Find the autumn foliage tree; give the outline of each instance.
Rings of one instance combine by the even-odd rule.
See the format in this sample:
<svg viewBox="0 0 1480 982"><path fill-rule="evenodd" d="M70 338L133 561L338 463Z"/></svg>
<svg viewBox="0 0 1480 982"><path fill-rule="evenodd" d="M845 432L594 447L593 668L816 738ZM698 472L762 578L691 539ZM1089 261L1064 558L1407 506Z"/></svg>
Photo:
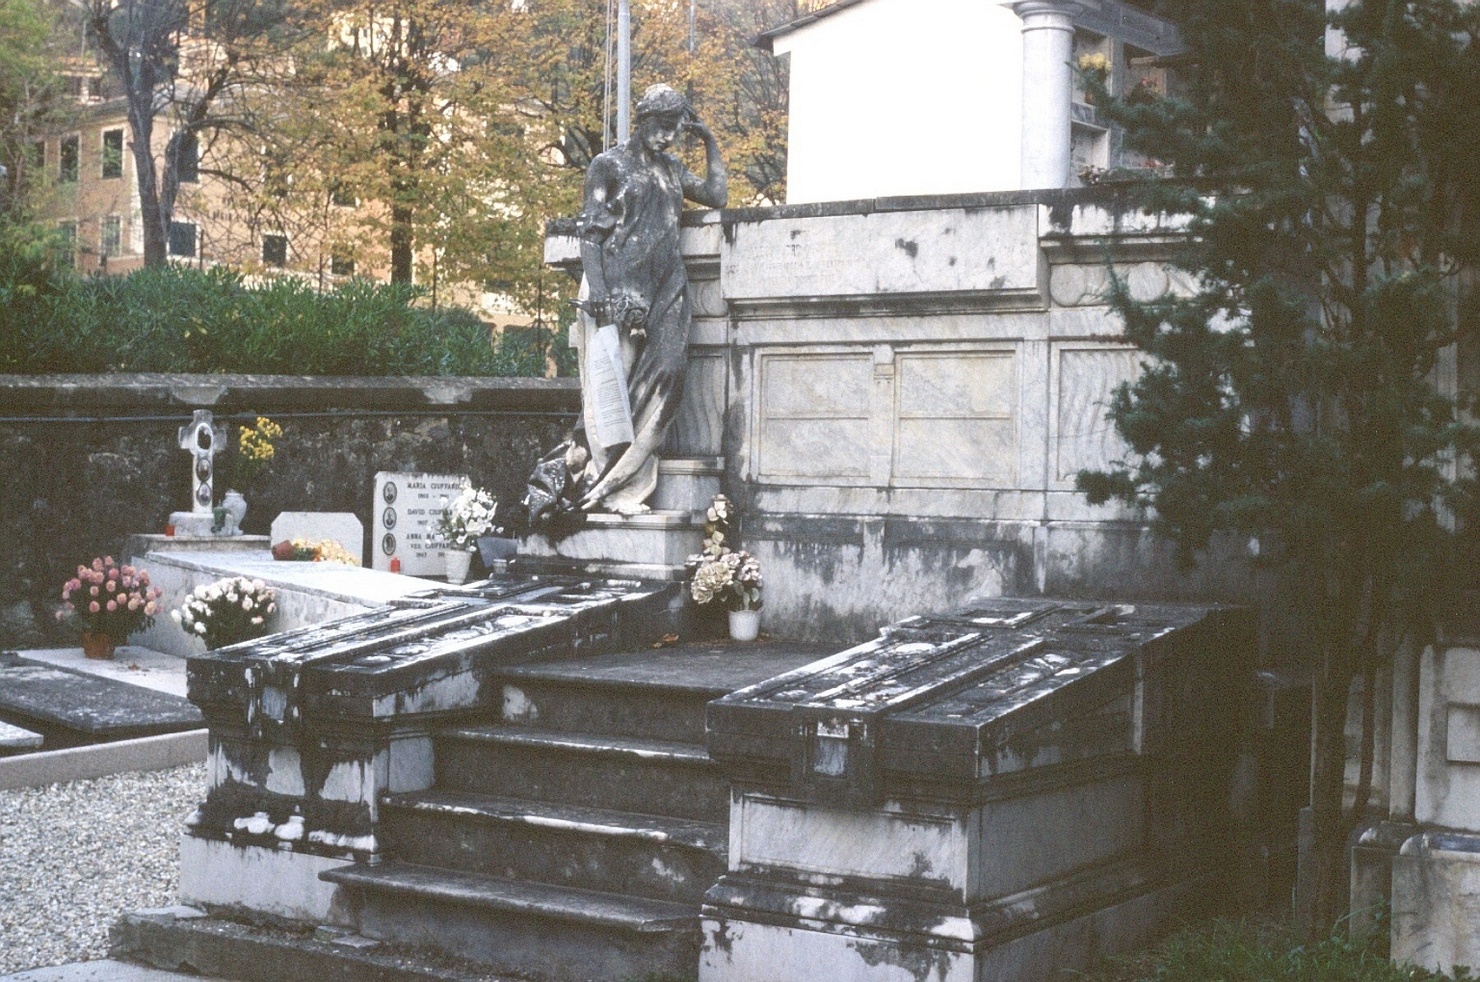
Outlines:
<svg viewBox="0 0 1480 982"><path fill-rule="evenodd" d="M472 4L457 0L306 0L294 6L295 43L285 71L243 95L240 114L253 120L253 152L238 155L233 200L253 228L291 230L293 240L325 242L324 251L366 267L388 251L390 279L438 290L441 284L487 284L529 309L553 310L565 285L543 274L544 223L578 210L584 170L613 139L608 26L603 5L577 0L541 0ZM714 128L739 172L756 174L758 183L735 191L739 202L779 196L777 153L784 153L784 86L745 86L760 68L774 77L777 69L748 46L755 19L736 12L747 3L699 10L691 31L688 3L639 0L633 6L635 88L663 79L686 91ZM769 153L770 166L746 166Z"/></svg>
<svg viewBox="0 0 1480 982"><path fill-rule="evenodd" d="M1177 12L1190 53L1181 66L1186 91L1175 99L1138 89L1116 103L1100 88L1103 104L1137 150L1170 166L1176 178L1132 187L1142 207L1187 215L1191 239L1180 262L1199 284L1190 295L1137 303L1121 290L1111 298L1129 339L1149 354L1143 375L1117 393L1109 414L1134 454L1120 468L1078 475L1079 486L1096 503L1113 498L1154 509L1155 524L1190 557L1224 532L1257 539L1263 561L1283 571L1285 601L1299 616L1313 678L1312 891L1304 922L1317 934L1339 919L1347 838L1363 819L1373 785L1374 690L1379 669L1399 644L1423 644L1459 573L1456 552L1472 534L1474 437L1466 392L1436 385L1438 367L1475 343L1473 275L1480 252L1480 123L1472 109L1480 98L1480 8L1457 0L1352 0L1328 21L1322 0L1184 0ZM1346 785L1347 731L1362 733L1355 790Z"/></svg>

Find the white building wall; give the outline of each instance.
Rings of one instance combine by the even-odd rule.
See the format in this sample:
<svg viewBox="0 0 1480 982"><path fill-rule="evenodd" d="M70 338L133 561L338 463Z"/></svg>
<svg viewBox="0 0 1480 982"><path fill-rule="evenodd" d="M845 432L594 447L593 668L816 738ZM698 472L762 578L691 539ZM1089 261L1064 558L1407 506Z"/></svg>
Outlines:
<svg viewBox="0 0 1480 982"><path fill-rule="evenodd" d="M1021 21L1009 8L984 0L873 0L837 12L774 40L774 52L791 56L787 203L802 203L904 195L1010 190L1020 187L1022 75Z"/></svg>

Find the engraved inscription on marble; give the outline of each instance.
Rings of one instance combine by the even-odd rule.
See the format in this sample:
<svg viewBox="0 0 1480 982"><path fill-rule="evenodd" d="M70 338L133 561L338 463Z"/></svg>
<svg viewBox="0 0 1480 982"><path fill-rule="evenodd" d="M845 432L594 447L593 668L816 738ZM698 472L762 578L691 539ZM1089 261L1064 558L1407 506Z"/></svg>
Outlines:
<svg viewBox="0 0 1480 982"><path fill-rule="evenodd" d="M375 526L372 536L372 569L389 570L393 559L400 560L400 571L408 575L440 575L446 571L445 544L434 529L446 500L457 496L468 479L466 475L378 472L375 478Z"/></svg>
<svg viewBox="0 0 1480 982"><path fill-rule="evenodd" d="M1062 348L1058 351L1055 475L1057 482L1072 482L1080 469L1104 469L1124 455L1126 448L1106 413L1116 386L1137 376L1143 354L1131 349L1087 348Z"/></svg>
<svg viewBox="0 0 1480 982"><path fill-rule="evenodd" d="M895 451L892 482L896 485L982 483L1008 487L1017 481L1015 407L1017 396L1014 353L1007 351L968 353L957 352L903 353L897 356L897 407L894 431Z"/></svg>

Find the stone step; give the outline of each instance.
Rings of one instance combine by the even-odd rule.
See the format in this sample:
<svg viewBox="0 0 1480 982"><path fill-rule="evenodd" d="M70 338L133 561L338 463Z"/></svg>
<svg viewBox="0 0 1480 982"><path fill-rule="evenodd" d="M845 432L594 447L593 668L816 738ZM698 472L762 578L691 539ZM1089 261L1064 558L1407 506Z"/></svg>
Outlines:
<svg viewBox="0 0 1480 982"><path fill-rule="evenodd" d="M718 822L728 820L729 786L703 746L688 743L541 730L519 727L491 726L444 730L437 735L435 755L435 788L446 791L461 791L628 812Z"/></svg>
<svg viewBox="0 0 1480 982"><path fill-rule="evenodd" d="M740 643L722 640L686 643L680 648L622 652L565 662L551 662L519 666L503 673L502 718L506 724L528 726L550 731L583 732L702 744L705 739L705 705L711 700L784 673L840 649L837 645L782 642Z"/></svg>
<svg viewBox="0 0 1480 982"><path fill-rule="evenodd" d="M543 664L503 675L502 717L505 724L537 726L542 730L652 739L701 745L704 741L705 704L726 694L730 690L680 681L644 680L603 680L584 673L585 663L571 666Z"/></svg>
<svg viewBox="0 0 1480 982"><path fill-rule="evenodd" d="M391 796L382 803L387 852L399 861L521 880L615 892L697 905L705 892L726 870L727 828L719 823L644 815L468 793L432 790Z"/></svg>
<svg viewBox="0 0 1480 982"><path fill-rule="evenodd" d="M310 937L301 932L207 916L202 912L181 907L123 914L110 930L110 953L113 957L176 972L188 967L189 974L245 982L515 982L508 975L495 975L488 967L440 953L434 957L400 946L391 951L385 944L330 932ZM109 979L103 970L89 978Z"/></svg>
<svg viewBox="0 0 1480 982"><path fill-rule="evenodd" d="M613 982L651 976L693 977L697 966L700 937L697 906L501 878L393 861L373 866L358 865L327 871L320 877L350 890L360 935L427 948L490 965L493 970L551 982L578 980Z"/></svg>

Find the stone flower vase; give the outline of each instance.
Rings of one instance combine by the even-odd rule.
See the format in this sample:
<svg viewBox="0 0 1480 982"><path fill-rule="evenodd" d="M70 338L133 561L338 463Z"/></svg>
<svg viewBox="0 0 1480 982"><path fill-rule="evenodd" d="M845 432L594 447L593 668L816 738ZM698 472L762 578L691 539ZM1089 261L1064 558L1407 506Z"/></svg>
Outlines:
<svg viewBox="0 0 1480 982"><path fill-rule="evenodd" d="M103 632L83 631L82 636L82 646L85 657L92 660L114 660L117 641L110 635Z"/></svg>
<svg viewBox="0 0 1480 982"><path fill-rule="evenodd" d="M447 572L447 583L452 584L462 584L467 580L472 560L472 553L464 549L455 549L446 552Z"/></svg>
<svg viewBox="0 0 1480 982"><path fill-rule="evenodd" d="M758 637L759 629L760 610L734 610L728 611L729 634L731 639L739 641L753 641Z"/></svg>

